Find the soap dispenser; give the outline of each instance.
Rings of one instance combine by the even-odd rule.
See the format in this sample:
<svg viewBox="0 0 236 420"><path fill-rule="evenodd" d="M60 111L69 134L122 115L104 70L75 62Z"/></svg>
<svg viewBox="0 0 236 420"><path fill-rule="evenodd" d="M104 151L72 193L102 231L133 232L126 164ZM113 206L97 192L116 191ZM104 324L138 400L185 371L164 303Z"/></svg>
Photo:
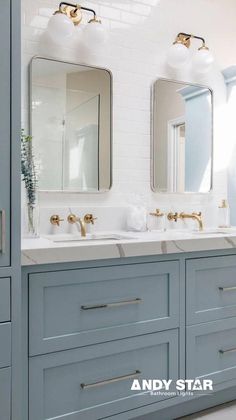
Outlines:
<svg viewBox="0 0 236 420"><path fill-rule="evenodd" d="M218 227L221 228L225 228L230 227L230 208L229 208L227 200L223 199L218 209Z"/></svg>

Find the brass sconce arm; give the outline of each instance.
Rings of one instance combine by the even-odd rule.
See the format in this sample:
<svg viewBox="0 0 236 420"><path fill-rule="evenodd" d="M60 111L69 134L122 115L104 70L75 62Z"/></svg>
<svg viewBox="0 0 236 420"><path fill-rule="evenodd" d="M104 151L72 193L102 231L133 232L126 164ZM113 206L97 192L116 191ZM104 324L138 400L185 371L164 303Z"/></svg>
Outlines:
<svg viewBox="0 0 236 420"><path fill-rule="evenodd" d="M74 4L62 1L59 5L59 12L67 14L67 7L72 8L72 10L70 10L70 13L71 17L76 17L78 11L81 10L83 10L92 13L94 17L93 20L97 20L97 16L95 10L82 6L81 6L78 4ZM63 7L64 5L65 7L65 8Z"/></svg>
<svg viewBox="0 0 236 420"><path fill-rule="evenodd" d="M202 47L201 45L200 49L208 49L206 46L206 42L204 38L200 36L195 35L182 32L178 33L178 34L174 43L180 43L184 45L188 48L190 47L190 43L191 39L196 39L202 42Z"/></svg>
<svg viewBox="0 0 236 420"><path fill-rule="evenodd" d="M65 2L61 2L59 5L59 7L61 10L63 5L68 6L70 6L74 8L74 12L78 12L76 11L79 10L79 9L87 11L93 13L95 19L96 17L96 13L93 9L82 6L81 6L78 4L73 4Z"/></svg>

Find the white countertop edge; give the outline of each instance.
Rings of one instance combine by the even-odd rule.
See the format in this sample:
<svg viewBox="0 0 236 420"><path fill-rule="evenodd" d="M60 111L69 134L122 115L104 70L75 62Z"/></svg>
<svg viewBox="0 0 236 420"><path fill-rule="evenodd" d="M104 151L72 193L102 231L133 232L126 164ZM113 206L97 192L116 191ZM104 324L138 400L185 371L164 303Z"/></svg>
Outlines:
<svg viewBox="0 0 236 420"><path fill-rule="evenodd" d="M194 235L190 233L185 233L181 235L181 233L146 232L140 233L126 232L127 236L131 236L135 238L131 240L120 240L88 242L77 243L79 242L55 243L45 238L31 239L22 239L21 262L22 266L39 265L44 264L78 262L107 259L111 259L133 257L171 254L193 252L227 249L236 249L236 232L223 235L211 235L210 233L203 236Z"/></svg>

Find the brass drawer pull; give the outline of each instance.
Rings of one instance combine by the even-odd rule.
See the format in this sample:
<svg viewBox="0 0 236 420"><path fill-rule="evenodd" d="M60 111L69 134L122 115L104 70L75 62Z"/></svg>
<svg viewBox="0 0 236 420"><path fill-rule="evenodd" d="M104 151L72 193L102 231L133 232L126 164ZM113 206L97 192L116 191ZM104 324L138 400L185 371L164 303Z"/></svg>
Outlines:
<svg viewBox="0 0 236 420"><path fill-rule="evenodd" d="M135 378L141 374L141 370L137 370L133 373L129 374L118 377L116 377L109 379L101 381L88 384L82 383L80 385L83 390L101 386L117 382Z"/></svg>
<svg viewBox="0 0 236 420"><path fill-rule="evenodd" d="M6 215L5 210L2 209L0 210L1 214L1 250L0 250L2 254L4 254L6 250Z"/></svg>
<svg viewBox="0 0 236 420"><path fill-rule="evenodd" d="M219 353L222 354L232 353L236 352L236 348L231 348L233 349L223 350L219 350Z"/></svg>
<svg viewBox="0 0 236 420"><path fill-rule="evenodd" d="M88 305L82 305L81 308L83 310L88 310L101 309L108 308L119 307L128 305L139 304L143 301L141 300L143 299L137 298L136 299L125 301L110 303L106 304Z"/></svg>
<svg viewBox="0 0 236 420"><path fill-rule="evenodd" d="M234 291L236 291L236 286L231 286L233 287L219 287L219 290L223 292Z"/></svg>

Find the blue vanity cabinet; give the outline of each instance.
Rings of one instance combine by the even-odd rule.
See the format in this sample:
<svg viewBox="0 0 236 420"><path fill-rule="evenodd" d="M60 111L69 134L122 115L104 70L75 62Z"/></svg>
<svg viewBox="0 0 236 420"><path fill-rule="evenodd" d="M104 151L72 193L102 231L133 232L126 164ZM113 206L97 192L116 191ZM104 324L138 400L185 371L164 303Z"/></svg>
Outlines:
<svg viewBox="0 0 236 420"><path fill-rule="evenodd" d="M20 46L21 4L20 0L1 0L0 25L0 35L1 39L0 48L1 63L0 68L0 420L25 420L22 416L22 373L21 330L21 308L20 243L20 184L21 180L20 165L21 97L20 93L21 77L21 51Z"/></svg>
<svg viewBox="0 0 236 420"><path fill-rule="evenodd" d="M236 380L236 255L214 257L190 259L186 262L186 368L186 377L199 377L212 379L215 387L221 384L226 384Z"/></svg>
<svg viewBox="0 0 236 420"><path fill-rule="evenodd" d="M187 335L186 342L187 350L186 355L187 377L192 378L198 377L212 379L215 386L221 383L226 383L232 380L236 380L236 318L231 318L218 321L210 322L189 327L187 327Z"/></svg>
<svg viewBox="0 0 236 420"><path fill-rule="evenodd" d="M188 254L101 261L28 267L23 269L24 293L23 297L26 327L25 353L28 369L24 374L28 389L28 399L24 416L26 420L99 420L107 418L117 420L139 419L146 420L170 420L234 399L236 394L236 319L235 306L236 252L217 251ZM171 391L175 391L175 382L177 378L184 379L204 378L213 380L214 394L206 397L193 394L184 397L175 393L156 395L130 390L133 379L172 379Z"/></svg>
<svg viewBox="0 0 236 420"><path fill-rule="evenodd" d="M119 414L121 410L126 412L173 398L167 395L157 396L131 391L133 379L150 379L157 378L177 380L180 376L180 341L180 262L175 260L138 263L130 263L128 259L125 264L105 262L85 264L74 268L69 263L62 266L51 265L41 269L23 269L23 281L27 295L25 313L28 318L28 360L29 420L45 420L51 418L60 419L95 420Z"/></svg>
<svg viewBox="0 0 236 420"><path fill-rule="evenodd" d="M111 341L107 343L40 356L32 357L29 362L29 418L33 420L60 419L95 420L114 415L118 413L154 403L169 398L166 396L151 396L149 392L132 391L131 387L134 379L162 378L167 380L171 378L175 380L179 377L178 358L178 329L168 331Z"/></svg>
<svg viewBox="0 0 236 420"><path fill-rule="evenodd" d="M0 138L0 266L10 266L10 220L11 214L10 203L11 185L10 187L11 171L11 88L11 0L3 0L1 3L0 26L0 32L1 40L5 40L0 45L1 66L0 67Z"/></svg>
<svg viewBox="0 0 236 420"><path fill-rule="evenodd" d="M1 278L0 281L0 323L10 321L11 317L11 279L9 278Z"/></svg>
<svg viewBox="0 0 236 420"><path fill-rule="evenodd" d="M177 328L179 324L179 263L175 261L166 262L118 266L39 273L33 273L29 275L29 352L31 356L89 345L126 337Z"/></svg>
<svg viewBox="0 0 236 420"><path fill-rule="evenodd" d="M1 420L10 420L11 418L11 368L3 368L5 369L0 369L0 416Z"/></svg>
<svg viewBox="0 0 236 420"><path fill-rule="evenodd" d="M11 324L11 314L10 291L10 278L0 278L0 420L10 420L11 404L11 338L12 331Z"/></svg>
<svg viewBox="0 0 236 420"><path fill-rule="evenodd" d="M192 325L224 318L235 317L236 315L236 256L230 256L214 257L188 260L186 264L186 297L187 325Z"/></svg>

